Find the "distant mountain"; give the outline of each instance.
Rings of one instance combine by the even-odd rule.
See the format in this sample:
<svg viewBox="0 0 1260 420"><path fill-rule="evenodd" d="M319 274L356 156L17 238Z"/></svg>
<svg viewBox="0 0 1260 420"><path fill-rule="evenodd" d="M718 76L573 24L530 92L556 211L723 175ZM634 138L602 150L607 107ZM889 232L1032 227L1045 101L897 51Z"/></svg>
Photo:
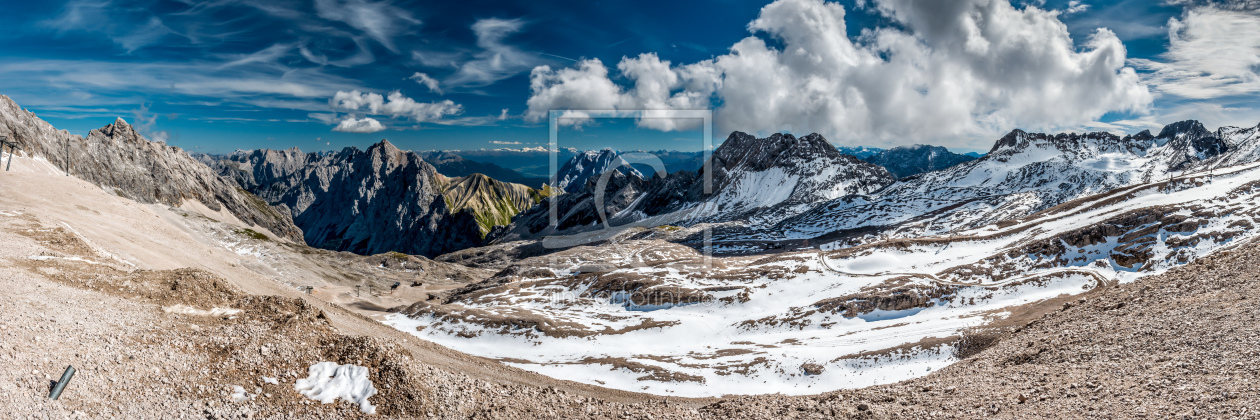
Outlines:
<svg viewBox="0 0 1260 420"><path fill-rule="evenodd" d="M502 167L493 163L480 162L466 159L454 152L448 151L417 152L424 160L434 166L441 174L451 177L462 177L477 174L482 174L499 181L522 184L533 187L540 187L547 182L547 177L532 177L523 175L514 170Z"/></svg>
<svg viewBox="0 0 1260 420"><path fill-rule="evenodd" d="M863 146L858 146L854 147L837 147L837 150L844 154L850 155L864 160L879 153L884 151L886 149Z"/></svg>
<svg viewBox="0 0 1260 420"><path fill-rule="evenodd" d="M159 203L170 206L179 206L188 201L196 201L215 211L225 209L244 223L262 227L280 237L300 242L304 233L294 225L286 207L274 208L259 198L227 182L179 148L147 140L120 117L113 123L89 132L86 138L60 131L20 107L7 96L0 95L0 133L16 143L25 152L40 157L69 174L93 183L122 196L144 203Z"/></svg>
<svg viewBox="0 0 1260 420"><path fill-rule="evenodd" d="M854 194L868 194L894 182L895 178L885 169L839 152L820 135L814 134L799 138L786 134L775 134L762 140L741 132L735 132L710 156L710 194L705 192L705 171L680 171L648 180L632 176L617 177L605 188L603 210L613 226L669 214L680 223L734 223L766 225L806 210L814 203ZM560 233L570 229L577 231L593 228L592 223L599 220L595 212L601 207L595 198L595 191L576 189L574 193L558 196L522 214L495 240L513 240ZM558 208L559 222L556 226L548 226L549 207L554 204Z"/></svg>
<svg viewBox="0 0 1260 420"><path fill-rule="evenodd" d="M536 148L518 149L470 150L453 150L447 152L475 162L491 164L515 171L523 177L547 179L551 177L550 152L541 147ZM571 148L562 148L557 151L557 164L562 163L570 159L581 151Z"/></svg>
<svg viewBox="0 0 1260 420"><path fill-rule="evenodd" d="M642 173L630 166L628 162L620 157L620 153L607 148L599 151L587 151L573 157L563 164L552 177L550 184L563 191L571 193L576 192L586 187L588 179L597 178L604 173L611 170L616 170L627 176L636 177L641 180L646 179Z"/></svg>
<svg viewBox="0 0 1260 420"><path fill-rule="evenodd" d="M500 177L486 172L493 169L465 169L462 173L468 174L480 172L502 181L523 183L533 187L538 185L536 181L549 179L552 175L549 152L542 148L524 149L458 150L435 152L420 152L425 158L438 167L439 171L449 176L455 176L460 170L444 168L440 165L431 161L429 157L437 155L454 155L475 163L487 164L515 171L518 177L514 181L511 175L504 173ZM641 152L653 155L660 159L669 173L685 170L697 171L703 163L704 153L700 151L688 152L666 150L644 151L626 151L628 152ZM561 165L583 152L573 148L562 148L557 153L557 165ZM634 167L643 173L650 172L647 167L635 164Z"/></svg>
<svg viewBox="0 0 1260 420"><path fill-rule="evenodd" d="M417 255L432 256L482 244L484 236L499 224L505 224L517 213L532 206L550 193L522 185L500 182L483 175L447 178L417 154L400 150L384 140L363 150L351 147L338 152L304 153L296 149L240 151L220 158L201 157L227 177L271 203L284 204L292 211L294 221L304 228L306 242L310 245L328 249L366 254L394 251Z"/></svg>
<svg viewBox="0 0 1260 420"><path fill-rule="evenodd" d="M884 150L859 158L867 162L882 166L889 170L896 178L903 178L921 173L939 170L951 167L960 163L976 159L974 156L953 153L944 147L923 145L913 145L911 146L901 146L890 149Z"/></svg>

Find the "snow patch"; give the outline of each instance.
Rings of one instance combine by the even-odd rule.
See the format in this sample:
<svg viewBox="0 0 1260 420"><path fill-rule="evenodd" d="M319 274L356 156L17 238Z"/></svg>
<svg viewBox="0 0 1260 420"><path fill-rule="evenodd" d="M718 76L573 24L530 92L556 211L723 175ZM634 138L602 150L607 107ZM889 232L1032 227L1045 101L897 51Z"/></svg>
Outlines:
<svg viewBox="0 0 1260 420"><path fill-rule="evenodd" d="M163 307L163 312L170 314L178 314L196 316L211 316L216 317L237 315L243 311L239 309L227 308L212 308L209 310L204 310L186 305L178 304L173 306Z"/></svg>
<svg viewBox="0 0 1260 420"><path fill-rule="evenodd" d="M367 400L377 392L369 378L369 373L366 367L348 364L342 365L332 362L321 362L311 366L308 370L308 378L296 380L295 388L298 392L311 399L319 401L324 404L332 403L339 398L359 405L360 410L366 414L375 414L376 407Z"/></svg>

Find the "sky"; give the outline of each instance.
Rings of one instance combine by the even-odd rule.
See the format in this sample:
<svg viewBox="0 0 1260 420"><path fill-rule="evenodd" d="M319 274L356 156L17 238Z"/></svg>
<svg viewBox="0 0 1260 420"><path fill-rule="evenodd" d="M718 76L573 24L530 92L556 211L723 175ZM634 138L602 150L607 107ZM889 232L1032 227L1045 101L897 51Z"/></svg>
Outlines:
<svg viewBox="0 0 1260 420"><path fill-rule="evenodd" d="M83 135L122 116L148 137L193 151L220 153L238 149L298 147L306 151L362 147L386 138L399 147L418 150L462 150L543 147L549 143L549 111L567 111L558 135L560 147L695 151L704 145L698 119L655 118L619 120L583 118L582 110L712 110L715 143L735 129L756 134L818 132L839 146L941 145L963 151L984 151L1009 130L1134 133L1184 119L1198 119L1210 127L1256 125L1260 115L1260 1L1141 0L959 0L597 1L211 0L72 0L6 3L0 26L0 91L59 128Z"/></svg>

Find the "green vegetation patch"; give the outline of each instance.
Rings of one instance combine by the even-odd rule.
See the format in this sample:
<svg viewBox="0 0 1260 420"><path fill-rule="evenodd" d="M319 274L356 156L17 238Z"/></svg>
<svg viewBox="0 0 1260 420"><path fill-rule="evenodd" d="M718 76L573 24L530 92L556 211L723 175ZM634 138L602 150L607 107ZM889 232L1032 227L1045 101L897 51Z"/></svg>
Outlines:
<svg viewBox="0 0 1260 420"><path fill-rule="evenodd" d="M264 234L258 232L248 228L239 229L234 232L237 234L258 240L268 241L271 239Z"/></svg>
<svg viewBox="0 0 1260 420"><path fill-rule="evenodd" d="M241 193L246 199L246 201L263 214L277 220L283 219L282 215L277 210L271 206L263 199L244 189L237 187L237 191Z"/></svg>

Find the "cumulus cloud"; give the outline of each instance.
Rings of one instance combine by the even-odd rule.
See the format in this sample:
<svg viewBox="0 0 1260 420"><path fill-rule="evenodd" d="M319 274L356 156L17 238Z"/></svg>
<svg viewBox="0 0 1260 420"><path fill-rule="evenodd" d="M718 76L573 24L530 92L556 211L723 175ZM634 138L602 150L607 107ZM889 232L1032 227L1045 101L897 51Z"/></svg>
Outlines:
<svg viewBox="0 0 1260 420"><path fill-rule="evenodd" d="M842 5L816 0L779 0L764 7L747 28L755 34L735 43L727 54L691 64L675 65L651 53L623 58L616 68L628 86L614 82L607 67L597 60L585 60L570 68L536 67L531 74L531 90L526 117L537 122L553 109L695 109L717 104L715 121L721 130L817 132L842 143L878 141L908 143L930 139L956 146L984 147L997 134L1012 128L1049 129L1080 126L1113 111L1145 113L1153 98L1134 70L1125 66L1126 48L1112 32L1101 28L1077 46L1056 12L1031 6L1016 9L1008 0L967 0L945 1L875 0L866 4L897 25L863 29L856 39L849 38ZM685 124L643 117L639 125L664 130L688 128Z"/></svg>
<svg viewBox="0 0 1260 420"><path fill-rule="evenodd" d="M352 133L372 133L385 130L385 127L377 120L369 117L365 117L357 120L352 114L340 122L332 131Z"/></svg>
<svg viewBox="0 0 1260 420"><path fill-rule="evenodd" d="M1135 59L1131 61L1138 67L1152 72L1148 78L1157 91L1191 99L1211 99L1225 96L1246 95L1260 92L1260 12L1255 7L1247 8L1244 1L1236 4L1210 4L1186 9L1180 18L1171 18L1168 24L1170 48L1155 60Z"/></svg>
<svg viewBox="0 0 1260 420"><path fill-rule="evenodd" d="M330 105L336 110L349 111L356 111L365 110L366 114L385 115L396 118L408 118L417 122L435 122L447 116L457 115L463 112L462 106L450 100L424 103L416 101L403 95L398 91L391 92L387 97L376 93L364 93L357 90L351 91L338 91L330 101Z"/></svg>
<svg viewBox="0 0 1260 420"><path fill-rule="evenodd" d="M443 94L442 90L440 89L439 82L425 73L417 72L410 76L409 78L426 87L431 91L439 94Z"/></svg>
<svg viewBox="0 0 1260 420"><path fill-rule="evenodd" d="M523 72L541 63L541 59L536 54L527 52L506 42L506 38L520 31L526 23L519 19L505 19L489 18L476 21L471 27L477 39L476 44L482 50L474 54L472 59L462 63L457 71L444 81L446 85L460 87L484 87ZM415 56L423 62L424 54Z"/></svg>

